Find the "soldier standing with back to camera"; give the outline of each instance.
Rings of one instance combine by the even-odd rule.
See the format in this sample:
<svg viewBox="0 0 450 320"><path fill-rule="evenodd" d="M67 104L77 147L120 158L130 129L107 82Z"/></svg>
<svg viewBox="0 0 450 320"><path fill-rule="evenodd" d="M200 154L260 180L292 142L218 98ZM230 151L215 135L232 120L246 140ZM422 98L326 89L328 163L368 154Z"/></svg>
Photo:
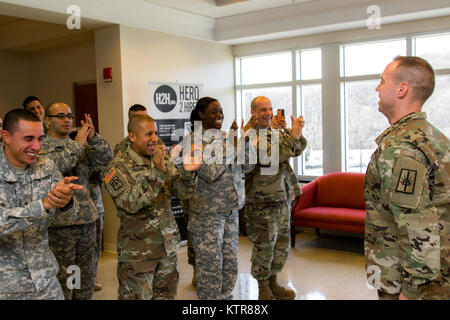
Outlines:
<svg viewBox="0 0 450 320"><path fill-rule="evenodd" d="M277 163L263 164L258 154L258 161L253 170L245 175L245 185L246 195L245 214L248 237L253 243L252 263L251 272L253 277L258 280L260 300L282 299L295 299L295 291L279 285L277 281L277 275L282 269L287 259L289 251L290 223L290 196L287 187L287 177L283 163L291 157L299 156L306 147L307 142L302 133L304 125L303 116L296 119L292 117L292 128L288 133L279 130L279 141L278 148L279 158ZM252 117L244 129L246 136L252 127L258 136L257 150L261 153L262 148L268 148L264 151L270 158L273 151L271 147L274 134L270 124L273 114L273 110L271 102L268 98L260 96L253 99L251 103L251 111ZM277 165L277 171L273 174L262 174L262 168ZM267 129L267 147L260 144L261 130Z"/></svg>
<svg viewBox="0 0 450 320"><path fill-rule="evenodd" d="M366 216L365 249L367 275L370 284L377 288L379 299L450 299L450 264L449 260L450 238L450 157L448 138L426 120L426 114L421 112L423 104L432 94L435 84L434 71L427 61L418 57L407 57L399 56L386 67L376 90L379 94L378 110L386 116L390 125L376 140L378 147L373 154L367 169L365 181Z"/></svg>

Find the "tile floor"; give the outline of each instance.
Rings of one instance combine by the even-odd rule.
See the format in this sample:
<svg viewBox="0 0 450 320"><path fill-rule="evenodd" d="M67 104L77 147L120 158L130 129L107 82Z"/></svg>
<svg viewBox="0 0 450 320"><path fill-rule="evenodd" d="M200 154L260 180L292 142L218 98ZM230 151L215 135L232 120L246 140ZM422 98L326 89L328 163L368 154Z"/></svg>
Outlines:
<svg viewBox="0 0 450 320"><path fill-rule="evenodd" d="M355 237L327 234L322 234L318 238L315 233L305 232L296 233L296 247L291 249L287 263L279 276L280 282L286 283L296 291L298 300L377 300L376 291L368 288L364 266L363 239ZM235 300L256 300L258 296L257 281L250 276L250 261L252 245L248 238L241 236L239 240L239 276L233 294ZM117 290L118 284L116 274L117 259L114 253L104 252L99 262L98 279L104 289L94 294L93 300L117 300ZM182 246L179 251L178 258L180 277L177 299L184 300L197 300L195 289L191 284L192 276L192 268L187 262L187 246Z"/></svg>

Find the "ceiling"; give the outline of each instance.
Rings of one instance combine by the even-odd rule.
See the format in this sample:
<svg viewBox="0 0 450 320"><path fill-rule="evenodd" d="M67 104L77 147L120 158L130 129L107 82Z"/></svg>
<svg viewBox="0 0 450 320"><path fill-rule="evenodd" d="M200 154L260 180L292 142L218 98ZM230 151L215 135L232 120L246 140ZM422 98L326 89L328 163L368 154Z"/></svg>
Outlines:
<svg viewBox="0 0 450 320"><path fill-rule="evenodd" d="M220 18L232 16L269 9L288 6L301 3L314 1L316 0L143 0L146 2L162 5L163 6L177 9L211 18Z"/></svg>
<svg viewBox="0 0 450 320"><path fill-rule="evenodd" d="M67 8L73 4L74 0L0 0L0 50L8 50L31 52L59 45L83 41L93 41L95 29L114 24L120 24L133 27L163 32L205 40L219 42L232 45L334 31L366 27L369 6L376 5L380 10L383 24L446 16L450 16L450 0L444 0L266 0L79 0L75 1L81 10L81 30L70 30L65 26L68 18Z"/></svg>

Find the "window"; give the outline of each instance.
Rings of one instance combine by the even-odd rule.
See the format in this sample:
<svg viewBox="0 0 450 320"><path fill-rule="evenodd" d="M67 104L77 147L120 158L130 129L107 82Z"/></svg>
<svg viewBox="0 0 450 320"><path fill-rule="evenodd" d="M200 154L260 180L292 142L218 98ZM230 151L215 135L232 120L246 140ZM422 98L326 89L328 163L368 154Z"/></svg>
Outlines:
<svg viewBox="0 0 450 320"><path fill-rule="evenodd" d="M277 54L243 58L241 60L242 77L241 82L243 85L254 84L271 83L276 82L291 81L292 77L292 61L290 52L282 53Z"/></svg>
<svg viewBox="0 0 450 320"><path fill-rule="evenodd" d="M381 42L366 43L341 46L341 95L343 99L342 111L344 115L344 168L346 172L365 172L371 156L376 147L375 138L386 129L389 125L385 117L378 110L378 95L375 90L378 85L380 76L386 66L396 55L406 55L406 38Z"/></svg>
<svg viewBox="0 0 450 320"><path fill-rule="evenodd" d="M247 121L250 116L250 102L255 96L264 95L272 100L274 110L284 107L288 126L291 126L290 115L304 116L306 124L304 130L304 134L308 141L308 146L302 156L295 159L293 163L296 173L304 178L317 176L334 171L365 172L371 156L377 146L375 140L389 125L385 116L378 111L379 96L375 90L379 83L381 75L387 65L398 55L409 55L423 57L433 66L436 76L436 85L433 94L423 107L429 121L446 135L450 137L450 122L447 117L450 112L450 31L431 34L405 34L387 39L378 39L355 43L341 43L325 44L318 48L311 48L256 56L236 58L236 95L238 116Z"/></svg>
<svg viewBox="0 0 450 320"><path fill-rule="evenodd" d="M436 75L436 82L435 89L432 95L422 108L427 114L427 119L448 137L450 136L450 123L448 120L448 115L450 111L450 34L441 34L437 35L431 35L416 37L412 38L414 54L424 58L431 64L435 71Z"/></svg>
<svg viewBox="0 0 450 320"><path fill-rule="evenodd" d="M257 56L236 58L236 90L238 113L246 123L252 114L250 106L252 99L258 96L266 96L271 100L275 115L278 109L284 109L288 129L292 126L291 116L304 116L306 124L304 134L308 141L308 147L302 156L291 161L298 175L315 176L321 175L323 171L322 128L321 80L322 76L321 49L308 49Z"/></svg>

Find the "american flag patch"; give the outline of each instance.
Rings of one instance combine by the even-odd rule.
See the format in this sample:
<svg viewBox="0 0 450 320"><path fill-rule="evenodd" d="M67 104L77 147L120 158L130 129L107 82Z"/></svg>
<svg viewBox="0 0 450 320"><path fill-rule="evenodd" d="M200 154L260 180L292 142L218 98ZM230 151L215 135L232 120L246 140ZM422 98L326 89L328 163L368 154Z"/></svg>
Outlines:
<svg viewBox="0 0 450 320"><path fill-rule="evenodd" d="M111 168L108 172L106 176L104 178L105 183L108 183L116 173L116 170L113 168Z"/></svg>

